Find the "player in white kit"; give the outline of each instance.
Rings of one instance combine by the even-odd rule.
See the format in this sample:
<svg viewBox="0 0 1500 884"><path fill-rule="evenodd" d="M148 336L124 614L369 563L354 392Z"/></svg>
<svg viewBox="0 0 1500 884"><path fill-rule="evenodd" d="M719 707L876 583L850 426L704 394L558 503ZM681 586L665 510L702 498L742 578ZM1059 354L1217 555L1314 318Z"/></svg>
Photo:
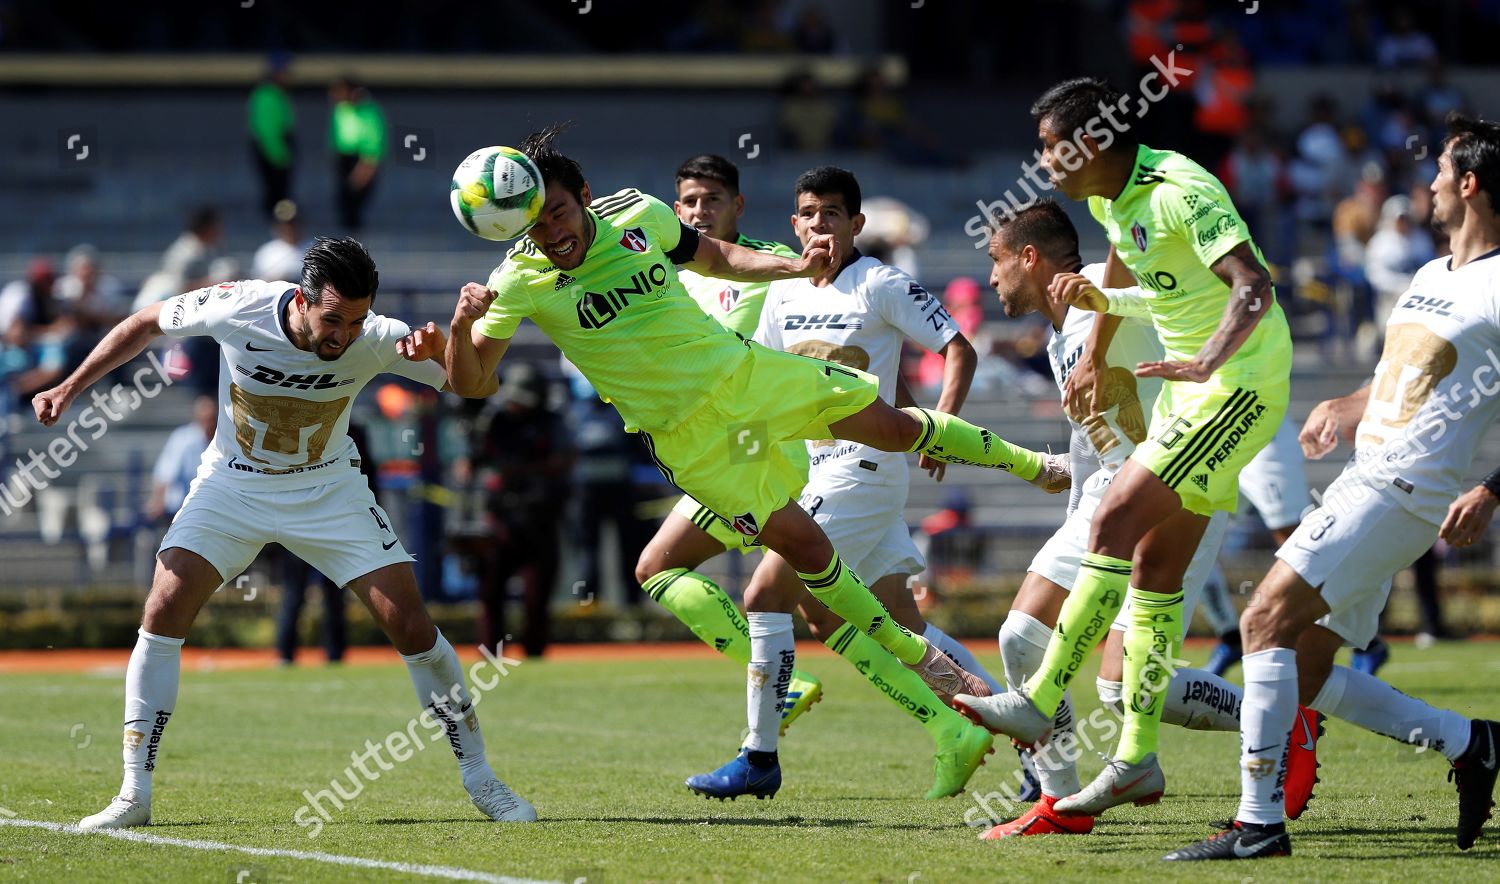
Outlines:
<svg viewBox="0 0 1500 884"><path fill-rule="evenodd" d="M1325 456L1353 429L1355 456L1285 545L1240 621L1245 641L1240 805L1230 830L1165 856L1169 860L1242 859L1291 854L1291 844L1281 812L1288 729L1299 701L1403 742L1431 748L1450 760L1459 798L1457 844L1462 850L1473 846L1492 808L1500 724L1440 709L1398 691L1371 675L1331 664L1341 645L1363 646L1374 636L1394 573L1408 566L1440 537L1457 546L1469 546L1486 530L1500 497L1500 472L1464 492L1476 447L1500 411L1500 164L1500 125L1450 115L1448 135L1433 184L1434 223L1450 234L1452 256L1432 261L1419 270L1387 320L1386 343L1371 384L1350 396L1321 403L1305 423L1300 439L1309 456Z"/></svg>
<svg viewBox="0 0 1500 884"><path fill-rule="evenodd" d="M998 637L1006 678L1012 689L1021 685L1038 669L1056 625L1059 612L1077 578L1081 560L1087 552L1091 520L1115 474L1147 432L1148 418L1161 385L1160 379L1136 377L1130 367L1162 358L1163 348L1152 325L1144 318L1124 318L1109 343L1104 401L1085 412L1070 412L1072 475L1086 478L1074 484L1065 522L1036 554ZM1082 265L1076 228L1055 200L1043 200L1000 220L990 241L991 283L1011 319L1038 311L1052 322L1053 334L1048 345L1049 359L1060 394L1099 315L1049 298L1049 287L1081 279L1101 289L1105 285L1106 264ZM1043 795L1024 815L984 832L983 839L1050 834L1083 834L1093 830L1093 816L1063 816L1052 809L1056 800L1079 792L1075 720L1067 694L1055 715L1052 735L1033 756ZM1238 731L1240 689L1214 674L1171 664L1163 721L1192 729ZM1110 628L1097 685L1102 702L1115 710L1123 710L1123 651L1130 606L1128 600ZM1189 620L1223 539L1228 514L1214 514L1184 575L1184 622ZM1295 760L1301 768L1316 769L1312 751ZM1089 720L1091 727L1114 728L1113 722ZM1101 737L1090 733L1088 744Z"/></svg>
<svg viewBox="0 0 1500 884"><path fill-rule="evenodd" d="M783 280L770 284L753 339L769 348L824 360L868 372L879 377L879 397L890 403L896 398L902 344L908 340L945 357L945 375L937 410L955 415L963 404L978 358L940 302L901 270L860 254L852 244L863 223L858 182L850 172L833 167L817 167L800 176L794 188L797 208L791 223L804 244L815 235L833 235L841 256L834 278ZM807 442L810 474L798 502L826 532L844 562L862 576L896 621L954 658L964 670L986 680L983 689L1000 689L967 650L920 617L907 580L927 566L902 517L910 483L906 455L883 452L861 444L831 439ZM775 648L767 655L777 668L762 679L751 678L748 691L750 733L744 747L752 753L774 751L774 731L762 733L792 674L792 610L800 605L813 634L838 653L860 633L811 597L786 560L768 550L746 589L745 601L751 637ZM929 799L958 793L991 748L993 736L942 705L919 717L937 744L936 781ZM688 787L702 794L721 797L734 769L734 762L718 771L689 778ZM849 661L866 669L882 666L893 675L902 668L894 656L865 654ZM932 463L929 471L941 478L942 464Z"/></svg>
<svg viewBox="0 0 1500 884"><path fill-rule="evenodd" d="M200 608L218 588L242 572L267 543L278 543L363 601L406 662L423 711L421 722L448 740L474 806L496 821L533 821L535 809L496 778L485 756L484 743L457 655L429 618L420 598L411 562L358 468L357 451L347 434L350 406L364 385L386 371L446 390L443 337L432 324L413 333L405 323L370 312L379 277L367 251L353 239L318 239L306 254L299 283L249 280L210 286L146 307L116 326L64 383L34 397L37 419L50 427L93 383L136 356L158 336L213 336L222 354L217 429L189 491L162 543L138 638L127 669L123 756L125 777L119 794L104 810L80 821L85 830L147 825L151 818L151 781L167 724L176 711L181 647ZM298 825L321 827L321 821L298 812Z"/></svg>

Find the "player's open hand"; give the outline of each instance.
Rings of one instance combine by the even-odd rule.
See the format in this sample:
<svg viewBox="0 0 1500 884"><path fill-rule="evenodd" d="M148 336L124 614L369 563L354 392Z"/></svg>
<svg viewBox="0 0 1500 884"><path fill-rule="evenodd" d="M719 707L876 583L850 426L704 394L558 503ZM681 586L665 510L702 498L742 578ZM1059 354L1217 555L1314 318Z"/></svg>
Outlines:
<svg viewBox="0 0 1500 884"><path fill-rule="evenodd" d="M1475 487L1458 498L1451 504L1447 515L1440 529L1440 538L1458 548L1472 546L1484 535L1500 500L1482 485Z"/></svg>
<svg viewBox="0 0 1500 884"><path fill-rule="evenodd" d="M436 358L441 359L446 347L445 337L433 322L429 322L423 327L414 329L407 335L398 340L396 344L397 353L407 360L417 362Z"/></svg>
<svg viewBox="0 0 1500 884"><path fill-rule="evenodd" d="M50 427L54 425L67 410L75 397L60 386L39 393L34 396L32 402L37 419L43 426Z"/></svg>
<svg viewBox="0 0 1500 884"><path fill-rule="evenodd" d="M1299 434L1299 442L1305 457L1311 460L1320 459L1336 448L1341 440L1347 433L1343 419L1342 399L1321 401L1311 412Z"/></svg>
<svg viewBox="0 0 1500 884"><path fill-rule="evenodd" d="M839 257L834 239L831 235L815 235L810 238L803 251L802 260L804 270L811 271L807 274L814 279L831 279L839 270Z"/></svg>
<svg viewBox="0 0 1500 884"><path fill-rule="evenodd" d="M460 323L469 324L485 316L496 295L487 286L474 282L463 285L454 316L454 323Z"/></svg>
<svg viewBox="0 0 1500 884"><path fill-rule="evenodd" d="M943 481L947 463L933 459L924 453L919 456L919 468L927 471L928 475L938 482Z"/></svg>
<svg viewBox="0 0 1500 884"><path fill-rule="evenodd" d="M1055 275L1048 287L1048 294L1053 301L1100 313L1108 312L1108 301L1105 295L1085 277L1081 274L1070 272L1063 272Z"/></svg>
<svg viewBox="0 0 1500 884"><path fill-rule="evenodd" d="M1135 372L1136 376L1161 378L1167 380L1200 383L1209 379L1213 373L1212 369L1205 365L1196 361L1154 361L1138 363Z"/></svg>

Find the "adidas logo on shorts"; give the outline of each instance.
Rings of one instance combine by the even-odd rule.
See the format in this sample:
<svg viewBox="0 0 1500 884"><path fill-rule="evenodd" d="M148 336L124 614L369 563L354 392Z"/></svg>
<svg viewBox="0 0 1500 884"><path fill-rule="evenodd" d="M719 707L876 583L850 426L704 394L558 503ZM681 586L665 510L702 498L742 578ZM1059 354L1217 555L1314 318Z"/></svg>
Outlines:
<svg viewBox="0 0 1500 884"><path fill-rule="evenodd" d="M1192 477L1193 483L1202 491L1207 491L1208 481L1208 476L1205 474L1200 474Z"/></svg>

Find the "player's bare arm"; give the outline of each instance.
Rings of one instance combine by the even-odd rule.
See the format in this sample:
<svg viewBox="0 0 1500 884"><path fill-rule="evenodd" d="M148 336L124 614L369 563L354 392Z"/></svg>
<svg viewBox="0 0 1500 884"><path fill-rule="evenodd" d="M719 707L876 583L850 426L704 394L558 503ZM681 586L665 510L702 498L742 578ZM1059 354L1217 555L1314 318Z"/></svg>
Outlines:
<svg viewBox="0 0 1500 884"><path fill-rule="evenodd" d="M493 339L481 333L474 324L484 316L496 294L483 284L472 282L462 288L445 347L445 365L448 375L448 385L454 393L469 398L478 398L490 395L497 387L495 370L509 345L510 339Z"/></svg>
<svg viewBox="0 0 1500 884"><path fill-rule="evenodd" d="M447 346L445 337L433 322L428 322L425 326L413 329L410 333L397 341L396 347L398 354L408 361L417 362L430 360L447 370L446 355ZM485 389L473 398L485 398L498 391L498 377L491 371ZM443 392L452 392L451 385L444 383Z"/></svg>
<svg viewBox="0 0 1500 884"><path fill-rule="evenodd" d="M801 259L791 259L702 236L693 258L686 266L705 276L739 282L767 282L782 279L827 276L838 270L838 259L833 236L819 235L811 238L805 247Z"/></svg>
<svg viewBox="0 0 1500 884"><path fill-rule="evenodd" d="M1204 382L1235 353L1274 304L1274 293L1269 272L1256 256L1249 240L1237 245L1212 265L1211 269L1232 292L1219 326L1194 359L1182 362L1142 363L1135 372L1142 377L1160 377L1165 379L1198 382Z"/></svg>
<svg viewBox="0 0 1500 884"><path fill-rule="evenodd" d="M78 367L60 384L33 396L33 406L38 420L45 426L52 427L78 396L110 372L140 355L155 338L163 334L159 322L161 303L155 303L143 308L120 323L105 336Z"/></svg>
<svg viewBox="0 0 1500 884"><path fill-rule="evenodd" d="M1341 441L1352 441L1354 432L1365 409L1370 390L1367 386L1347 396L1324 401L1318 404L1309 415L1299 435L1299 441L1305 457L1315 460L1320 459L1336 448Z"/></svg>

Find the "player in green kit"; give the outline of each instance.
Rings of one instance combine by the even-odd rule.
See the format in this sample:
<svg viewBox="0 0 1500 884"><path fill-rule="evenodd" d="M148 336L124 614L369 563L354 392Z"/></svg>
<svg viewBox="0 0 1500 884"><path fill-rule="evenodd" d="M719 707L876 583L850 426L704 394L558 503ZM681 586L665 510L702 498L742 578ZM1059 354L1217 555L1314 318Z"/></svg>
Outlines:
<svg viewBox="0 0 1500 884"><path fill-rule="evenodd" d="M752 539L738 533L691 496L683 495L643 551L636 565L636 578L649 595L691 629L701 640L745 666L749 663L749 626L732 600L718 585L695 571L700 564L729 549L745 554L757 548ZM702 235L792 260L799 254L783 244L750 239L737 230L744 208L736 165L717 155L699 155L685 161L676 172L677 199L673 207L679 219ZM677 278L700 308L726 328L746 338L753 336L769 282L739 282L703 275L689 268L678 268ZM782 731L822 697L821 683L815 678L796 670L787 689L781 724ZM785 452L806 475L806 445L797 441L785 444Z"/></svg>
<svg viewBox="0 0 1500 884"><path fill-rule="evenodd" d="M728 330L698 309L671 267L688 264L706 276L757 282L837 272L831 237L812 238L799 260L780 257L715 240L682 223L665 204L632 188L595 201L577 163L555 150L556 127L530 136L518 147L536 163L546 183L546 201L526 241L513 248L485 285L470 283L462 289L452 322L447 364L453 390L472 393L493 373L522 318L531 318L643 439L665 476L740 533L781 554L818 599L918 672L939 696L988 693L983 683L894 621L853 572L844 565L819 527L793 500L805 477L779 444L796 439L841 438L889 451L923 452L935 460L1005 469L1031 481L1048 469L1044 455L1012 446L991 432L950 415L918 408L897 409L877 399L877 380L862 371L761 347ZM752 738L736 759L742 794L773 795L781 782L774 746L779 721L752 721ZM782 684L791 680L791 633L751 636L750 675Z"/></svg>
<svg viewBox="0 0 1500 884"><path fill-rule="evenodd" d="M1102 314L1068 383L1071 411L1091 412L1110 340L1122 316L1148 316L1163 344L1166 360L1133 366L1137 376L1164 378L1145 441L1139 444L1112 482L1093 519L1088 549L1038 671L1017 691L985 698L958 696L955 703L992 729L1026 743L1047 739L1062 694L1127 600L1130 607L1124 647L1124 728L1114 757L1092 784L1054 804L1056 813L1095 816L1117 804L1156 802L1166 785L1156 754L1157 732L1182 635L1182 578L1214 511L1237 509L1239 471L1273 438L1287 409L1292 349L1288 327L1259 250L1220 182L1187 156L1138 144L1120 119L1128 98L1098 79L1082 78L1064 82L1047 91L1031 108L1044 147L1040 161L1067 197L1086 201L1111 242L1105 285L1130 286L1128 269L1139 286L1139 295L1102 291L1078 273L1059 273L1049 289L1052 298ZM1246 682L1263 676L1246 667Z"/></svg>

